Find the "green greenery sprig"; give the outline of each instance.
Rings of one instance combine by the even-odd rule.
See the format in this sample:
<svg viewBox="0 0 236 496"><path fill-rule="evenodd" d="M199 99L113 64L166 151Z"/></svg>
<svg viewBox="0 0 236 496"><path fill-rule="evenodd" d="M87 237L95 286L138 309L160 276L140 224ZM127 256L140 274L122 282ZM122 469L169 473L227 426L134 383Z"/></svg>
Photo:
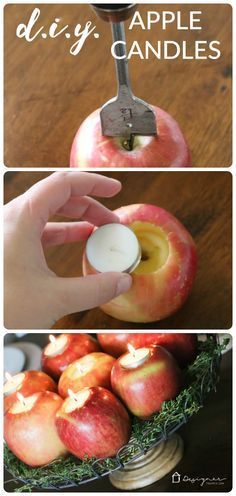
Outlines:
<svg viewBox="0 0 236 496"><path fill-rule="evenodd" d="M97 461L95 459L81 461L72 455L54 461L46 466L35 468L31 468L16 458L6 444L4 448L4 458L5 466L12 475L14 479L22 481L23 485L15 491L22 492L31 492L32 488L46 489L52 486L65 486L70 483L78 484L82 481L92 479L97 473L103 475L119 466L119 462L123 464L129 463L135 456L148 450L166 437L173 428L177 428L185 422L202 408L205 397L210 391L215 390L218 379L220 357L222 352L228 344L228 340L224 340L223 344L217 344L213 336L208 335L206 341L198 343L198 355L193 363L186 369L185 382L185 387L175 399L165 402L160 413L154 415L151 419L143 421L135 417L132 420L132 434L129 443L119 452L119 460L115 457Z"/></svg>

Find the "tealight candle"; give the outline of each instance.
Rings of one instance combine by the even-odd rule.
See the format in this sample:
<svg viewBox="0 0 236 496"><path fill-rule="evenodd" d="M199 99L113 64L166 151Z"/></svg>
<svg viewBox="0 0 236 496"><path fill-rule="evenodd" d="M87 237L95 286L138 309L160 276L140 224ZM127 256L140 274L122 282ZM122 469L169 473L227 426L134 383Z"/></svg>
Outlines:
<svg viewBox="0 0 236 496"><path fill-rule="evenodd" d="M49 339L50 343L45 347L44 354L48 357L54 357L63 353L65 350L68 344L68 339L66 335L62 334L56 338L55 336L51 335L50 334Z"/></svg>
<svg viewBox="0 0 236 496"><path fill-rule="evenodd" d="M129 351L130 352L126 354L120 359L120 363L123 368L130 369L136 368L141 365L149 358L150 354L150 352L148 348L143 348L135 349L132 345L128 344L127 346Z"/></svg>
<svg viewBox="0 0 236 496"><path fill-rule="evenodd" d="M25 412L32 410L33 407L37 400L38 396L38 394L37 393L33 395L28 397L23 397L25 396L18 392L16 396L17 396L17 400L13 405L11 408L11 413L13 414L17 414Z"/></svg>
<svg viewBox="0 0 236 496"><path fill-rule="evenodd" d="M70 389L68 389L68 398L65 400L64 405L64 411L67 413L71 412L78 408L81 408L89 397L90 395L90 388L86 388L81 391L77 393L75 393Z"/></svg>
<svg viewBox="0 0 236 496"><path fill-rule="evenodd" d="M137 238L134 232L127 226L115 223L113 224L106 224L96 229L89 238L86 245L86 254L88 261L93 268L99 272L107 272L111 271L122 272L131 272L136 268L140 261L141 257L141 249Z"/></svg>
<svg viewBox="0 0 236 496"><path fill-rule="evenodd" d="M19 373L13 376L10 373L6 372L5 374L6 382L4 383L3 390L5 396L7 396L13 394L22 384L25 378L25 374L22 372L23 373Z"/></svg>

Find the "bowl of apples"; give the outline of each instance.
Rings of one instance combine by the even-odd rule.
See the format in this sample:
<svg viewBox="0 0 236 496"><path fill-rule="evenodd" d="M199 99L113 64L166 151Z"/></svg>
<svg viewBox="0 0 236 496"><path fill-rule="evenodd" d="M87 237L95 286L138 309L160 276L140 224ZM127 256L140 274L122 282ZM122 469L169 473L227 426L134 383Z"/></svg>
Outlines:
<svg viewBox="0 0 236 496"><path fill-rule="evenodd" d="M203 407L207 395L216 388L219 377L221 354L226 344L219 343L216 335L206 334L204 341L194 334L182 333L99 333L96 340L90 334L63 334L52 340L42 352L42 371L38 371L37 381L32 371L26 371L7 380L4 386L4 435L5 439L4 456L5 467L15 480L21 484L21 491L34 489L61 490L72 488L108 475L113 485L119 489L135 489L143 487L161 478L173 469L183 456L183 444L177 430Z"/></svg>

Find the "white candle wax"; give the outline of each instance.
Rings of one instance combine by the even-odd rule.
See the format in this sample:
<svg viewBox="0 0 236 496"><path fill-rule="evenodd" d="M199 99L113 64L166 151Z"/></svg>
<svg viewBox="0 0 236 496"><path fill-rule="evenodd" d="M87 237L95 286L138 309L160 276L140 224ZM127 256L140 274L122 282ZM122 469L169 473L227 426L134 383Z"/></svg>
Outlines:
<svg viewBox="0 0 236 496"><path fill-rule="evenodd" d="M21 385L24 380L25 376L26 375L22 372L12 376L10 374L6 373L5 376L7 380L6 381L4 384L3 389L4 395L7 396L15 392Z"/></svg>
<svg viewBox="0 0 236 496"><path fill-rule="evenodd" d="M38 398L38 393L28 397L24 397L22 394L18 393L17 394L17 400L12 406L9 411L13 414L17 414L30 411L33 407Z"/></svg>
<svg viewBox="0 0 236 496"><path fill-rule="evenodd" d="M115 223L113 224L107 224L96 229L88 239L86 247L86 256L91 266L99 272L107 272L111 271L122 272L132 272L137 266L141 258L141 249L137 237L131 229L124 225Z"/></svg>
<svg viewBox="0 0 236 496"><path fill-rule="evenodd" d="M44 354L48 357L54 357L58 355L63 353L67 347L68 341L68 339L66 335L61 335L56 338L55 336L51 335L49 337L50 342L46 347L44 351Z"/></svg>
<svg viewBox="0 0 236 496"><path fill-rule="evenodd" d="M150 354L149 349L147 348L140 348L136 350L130 345L128 345L129 350L130 352L125 355L120 359L120 363L123 368L132 369L132 368L136 368L145 362L148 358ZM131 350L132 347L132 352Z"/></svg>
<svg viewBox="0 0 236 496"><path fill-rule="evenodd" d="M68 399L67 397L64 403L64 410L67 414L73 411L78 408L81 408L85 403L89 397L90 395L90 390L89 388L85 388L78 393L74 393L70 388L68 391Z"/></svg>

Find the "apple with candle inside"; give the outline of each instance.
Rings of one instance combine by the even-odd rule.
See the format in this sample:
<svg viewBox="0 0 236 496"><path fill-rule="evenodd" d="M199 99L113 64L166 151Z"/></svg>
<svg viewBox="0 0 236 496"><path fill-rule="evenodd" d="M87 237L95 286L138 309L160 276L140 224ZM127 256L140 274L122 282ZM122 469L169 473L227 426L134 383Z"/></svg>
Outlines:
<svg viewBox="0 0 236 496"><path fill-rule="evenodd" d="M70 452L82 460L86 457L91 458L102 458L114 456L121 447L128 442L131 434L131 424L129 416L125 408L118 398L110 391L101 387L94 387L90 388L85 388L76 394L69 390L69 395L64 401L61 407L56 414L56 425L58 434L61 440Z"/></svg>
<svg viewBox="0 0 236 496"><path fill-rule="evenodd" d="M52 335L48 336L50 341L43 351L42 356L42 370L47 373L57 380L68 365L77 359L92 352L99 351L100 349L98 342L90 335L80 333L82 334L61 334L58 338Z"/></svg>
<svg viewBox="0 0 236 496"><path fill-rule="evenodd" d="M128 168L137 167L162 167L166 168L171 167L188 167L192 166L190 153L185 139L178 124L169 114L159 107L151 107L155 115L157 132L156 136L135 136L132 151L127 145L127 141L123 138L114 138L102 135L100 116L100 108L87 117L78 130L76 134L72 145L70 157L70 167L77 168L94 168L105 167L103 168L122 167Z"/></svg>
<svg viewBox="0 0 236 496"><path fill-rule="evenodd" d="M24 371L14 375L14 376L6 372L5 374L6 380L3 387L4 397L4 412L6 412L14 403L17 399L17 393L21 393L25 397L31 396L34 393L42 391L48 391L57 392L57 386L53 379L48 375L41 371L37 371L32 370L28 371Z"/></svg>
<svg viewBox="0 0 236 496"><path fill-rule="evenodd" d="M118 357L128 351L128 344L131 344L135 349L153 345L160 345L167 349L175 358L181 368L184 367L190 363L195 359L197 352L197 338L196 334L186 333L98 333L97 336L99 342L102 349L113 356Z"/></svg>
<svg viewBox="0 0 236 496"><path fill-rule="evenodd" d="M65 398L68 394L68 389L75 393L86 387L99 386L109 389L111 389L111 385L110 381L111 371L115 361L115 358L103 352L93 352L71 363L65 370L60 377L58 385L58 390L61 397Z"/></svg>
<svg viewBox="0 0 236 496"><path fill-rule="evenodd" d="M170 353L164 348L160 346L153 346L134 349L129 343L128 347L129 351L116 360L111 373L111 382L114 393L118 395L133 415L144 419L149 417L153 414L160 411L164 401L175 398L179 392L181 387L181 373L176 361Z"/></svg>
<svg viewBox="0 0 236 496"><path fill-rule="evenodd" d="M32 467L42 466L51 462L61 456L66 454L67 450L57 434L55 423L55 417L56 413L61 406L63 402L62 398L57 394L49 391L42 391L25 398L21 393L17 393L17 400L9 409L4 417L4 438L11 451L23 462Z"/></svg>
<svg viewBox="0 0 236 496"><path fill-rule="evenodd" d="M146 323L161 320L176 312L183 304L190 293L196 272L197 262L196 247L191 235L185 228L172 214L161 208L154 205L144 204L135 204L119 208L114 212L120 217L120 222L133 230L139 242L141 249L141 260L132 273L133 284L130 290L111 301L101 306L102 310L109 315L120 320L141 323ZM89 260L85 251L83 258L83 275L95 274L97 271ZM113 234L110 242L113 248L119 241ZM116 270L116 258L114 255L113 264L113 270ZM96 254L96 245L94 251L94 259Z"/></svg>

